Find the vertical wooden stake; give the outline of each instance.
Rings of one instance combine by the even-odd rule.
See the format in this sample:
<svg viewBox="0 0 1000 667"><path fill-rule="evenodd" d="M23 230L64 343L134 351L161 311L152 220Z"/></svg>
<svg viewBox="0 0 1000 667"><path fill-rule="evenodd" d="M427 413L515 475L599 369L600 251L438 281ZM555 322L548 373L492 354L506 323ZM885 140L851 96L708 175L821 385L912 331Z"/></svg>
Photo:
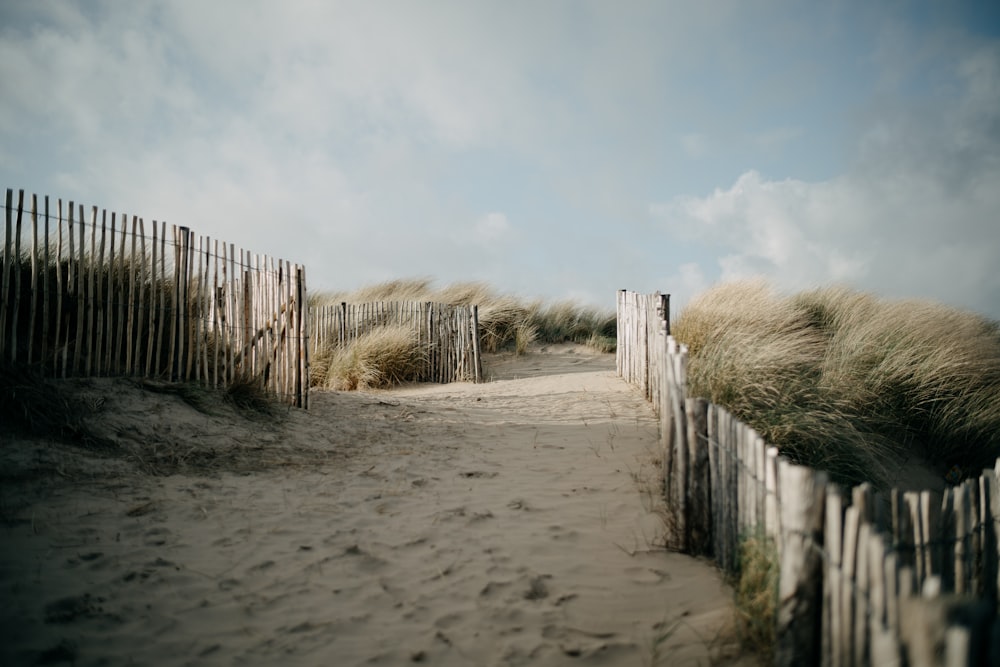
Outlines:
<svg viewBox="0 0 1000 667"><path fill-rule="evenodd" d="M822 600L821 554L826 484L825 474L782 461L779 467L779 484L782 496L781 517L784 543L779 578L779 605L777 614L775 665L788 665L815 664L819 662Z"/></svg>

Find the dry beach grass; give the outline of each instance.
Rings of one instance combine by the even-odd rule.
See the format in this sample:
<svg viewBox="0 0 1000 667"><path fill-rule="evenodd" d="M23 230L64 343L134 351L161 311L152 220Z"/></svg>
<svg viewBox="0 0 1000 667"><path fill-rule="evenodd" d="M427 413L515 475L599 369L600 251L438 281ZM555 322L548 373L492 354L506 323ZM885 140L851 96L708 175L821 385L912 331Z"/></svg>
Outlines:
<svg viewBox="0 0 1000 667"><path fill-rule="evenodd" d="M831 473L836 480L847 483L869 481L883 488L908 482L897 474L907 463L918 462L942 480L952 469L969 474L993 463L1000 451L1000 325L982 316L932 302L887 300L843 288L824 288L792 295L780 295L761 280L724 284L699 296L683 311L672 329L679 340L689 345L691 356L688 378L692 395L703 396L728 408L794 460Z"/></svg>

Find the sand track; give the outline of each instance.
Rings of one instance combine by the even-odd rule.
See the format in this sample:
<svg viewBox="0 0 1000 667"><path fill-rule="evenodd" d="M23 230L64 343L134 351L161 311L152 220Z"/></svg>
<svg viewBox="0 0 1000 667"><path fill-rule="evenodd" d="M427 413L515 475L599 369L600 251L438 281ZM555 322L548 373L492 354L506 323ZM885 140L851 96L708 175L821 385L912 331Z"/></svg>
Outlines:
<svg viewBox="0 0 1000 667"><path fill-rule="evenodd" d="M242 474L224 471L151 477L115 461L82 457L64 448L25 442L4 442L7 469L33 448L46 447L45 461L62 459L72 481L35 474L4 483L0 582L6 603L0 617L0 664L46 664L559 665L730 664L731 594L710 564L663 551L655 466L657 425L641 396L613 375L613 358L557 348L518 359L494 359L490 371L496 381L480 385L415 386L385 393L315 393L309 413L293 412L276 423L249 423L231 414L203 415L170 396L154 395L112 380L89 383L87 391L106 398L99 424L111 438L188 442L197 449L254 445L263 458L286 454L294 464Z"/></svg>

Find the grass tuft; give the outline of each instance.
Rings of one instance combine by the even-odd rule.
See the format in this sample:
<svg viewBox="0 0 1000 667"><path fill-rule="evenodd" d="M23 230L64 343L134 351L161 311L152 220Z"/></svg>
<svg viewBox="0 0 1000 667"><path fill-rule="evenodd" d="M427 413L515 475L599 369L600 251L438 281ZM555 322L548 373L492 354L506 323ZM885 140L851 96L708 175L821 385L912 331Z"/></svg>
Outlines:
<svg viewBox="0 0 1000 667"><path fill-rule="evenodd" d="M253 419L270 419L276 417L280 414L279 403L276 398L267 392L262 378L246 374L236 378L224 388L224 399L246 418Z"/></svg>
<svg viewBox="0 0 1000 667"><path fill-rule="evenodd" d="M314 386L337 390L352 390L370 388L387 388L419 377L426 360L426 348L418 342L410 328L391 326L361 335L347 348L332 347L319 351L312 361L311 372Z"/></svg>
<svg viewBox="0 0 1000 667"><path fill-rule="evenodd" d="M45 378L35 369L21 365L2 364L0 368L0 422L5 430L30 435L74 439L86 434L82 421L86 413L85 407L71 392L63 391L62 386Z"/></svg>
<svg viewBox="0 0 1000 667"><path fill-rule="evenodd" d="M775 618L778 588L779 567L776 548L772 541L758 534L745 537L740 544L738 570L733 582L735 600L737 633L742 645L754 653L762 664L772 664L775 641Z"/></svg>

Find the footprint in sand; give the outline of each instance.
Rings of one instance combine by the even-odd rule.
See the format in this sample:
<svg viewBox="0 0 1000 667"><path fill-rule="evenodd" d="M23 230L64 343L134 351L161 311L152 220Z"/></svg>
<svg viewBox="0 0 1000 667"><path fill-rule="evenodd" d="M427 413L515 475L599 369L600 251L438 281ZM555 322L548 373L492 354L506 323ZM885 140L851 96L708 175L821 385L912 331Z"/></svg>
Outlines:
<svg viewBox="0 0 1000 667"><path fill-rule="evenodd" d="M168 529L161 527L154 527L146 532L144 536L144 541L146 546L164 546L167 542L167 538L172 534Z"/></svg>
<svg viewBox="0 0 1000 667"><path fill-rule="evenodd" d="M355 544L344 549L344 556L356 557L360 566L365 569L377 569L387 565L386 561L370 553L365 551Z"/></svg>
<svg viewBox="0 0 1000 667"><path fill-rule="evenodd" d="M107 612L103 609L104 598L91 596L88 592L78 596L65 597L47 604L44 609L44 619L46 624L66 624L71 623L81 618L102 618L119 622L123 621L118 615Z"/></svg>

